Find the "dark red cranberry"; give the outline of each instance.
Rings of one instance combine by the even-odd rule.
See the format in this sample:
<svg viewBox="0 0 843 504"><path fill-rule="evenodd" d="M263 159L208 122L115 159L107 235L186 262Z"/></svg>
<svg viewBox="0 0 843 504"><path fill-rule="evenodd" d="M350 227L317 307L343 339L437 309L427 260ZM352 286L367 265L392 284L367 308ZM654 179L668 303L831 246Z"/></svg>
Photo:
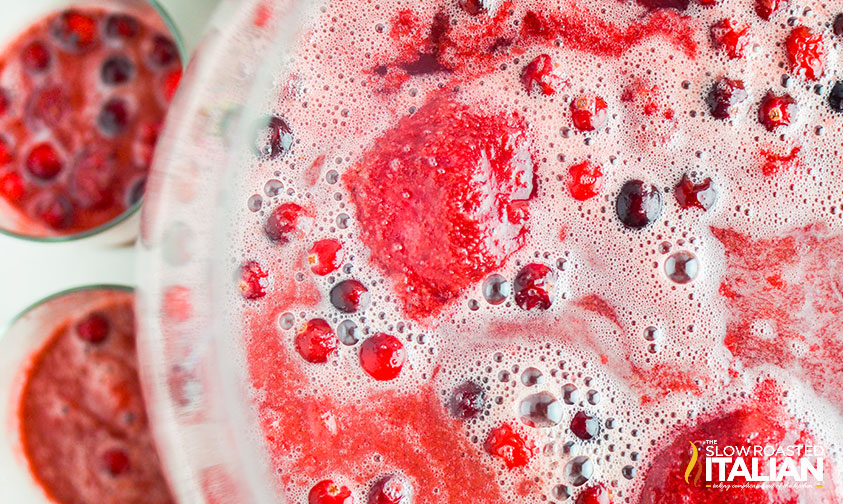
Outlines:
<svg viewBox="0 0 843 504"><path fill-rule="evenodd" d="M315 242L311 248L308 256L307 261L313 273L322 276L327 275L337 270L341 265L344 257L342 245L338 240L332 239L326 239Z"/></svg>
<svg viewBox="0 0 843 504"><path fill-rule="evenodd" d="M26 187L22 176L17 171L12 171L0 174L0 195L13 202L21 200L26 193Z"/></svg>
<svg viewBox="0 0 843 504"><path fill-rule="evenodd" d="M48 49L41 41L34 41L29 44L23 49L22 56L22 61L25 68L32 73L39 73L48 69L52 58Z"/></svg>
<svg viewBox="0 0 843 504"><path fill-rule="evenodd" d="M256 130L256 141L255 148L258 155L264 158L273 159L286 154L291 148L293 141L292 129L284 119L276 116L272 116L261 120Z"/></svg>
<svg viewBox="0 0 843 504"><path fill-rule="evenodd" d="M26 159L26 169L34 176L43 180L49 180L55 178L61 171L64 164L58 153L51 144L44 142L33 147Z"/></svg>
<svg viewBox="0 0 843 504"><path fill-rule="evenodd" d="M680 207L687 209L692 207L696 207L706 211L710 209L715 203L717 199L717 192L714 187L711 178L707 178L699 183L694 183L688 175L684 174L681 180L674 189L674 195Z"/></svg>
<svg viewBox="0 0 843 504"><path fill-rule="evenodd" d="M546 310L551 306L553 301L556 281L556 273L546 265L536 263L532 263L523 267L517 275L513 283L514 297L516 304L524 310Z"/></svg>
<svg viewBox="0 0 843 504"><path fill-rule="evenodd" d="M588 161L583 162L573 165L569 169L570 178L568 182L568 188L573 198L579 201L585 201L599 194L602 186L602 181L603 173L601 167Z"/></svg>
<svg viewBox="0 0 843 504"><path fill-rule="evenodd" d="M105 468L110 475L115 477L123 474L129 471L131 467L128 455L124 450L118 449L110 449L103 454L103 460Z"/></svg>
<svg viewBox="0 0 843 504"><path fill-rule="evenodd" d="M785 42L786 51L792 71L797 75L804 75L807 80L817 80L823 75L825 66L825 49L821 33L816 33L804 26L798 26L792 30Z"/></svg>
<svg viewBox="0 0 843 504"><path fill-rule="evenodd" d="M135 65L127 57L120 55L114 55L105 60L101 68L101 80L107 85L114 86L127 83L135 76Z"/></svg>
<svg viewBox="0 0 843 504"><path fill-rule="evenodd" d="M526 91L529 93L536 91L548 96L555 94L559 79L554 74L553 62L550 56L546 54L540 54L524 67L521 76L522 83Z"/></svg>
<svg viewBox="0 0 843 504"><path fill-rule="evenodd" d="M570 106L573 124L579 131L593 131L601 128L606 124L608 116L607 111L607 104L601 97L584 95L576 98L572 101Z"/></svg>
<svg viewBox="0 0 843 504"><path fill-rule="evenodd" d="M638 4L650 10L665 9L674 9L680 11L686 10L690 4L690 0L635 0Z"/></svg>
<svg viewBox="0 0 843 504"><path fill-rule="evenodd" d="M836 36L843 37L843 13L836 16L833 22L833 32Z"/></svg>
<svg viewBox="0 0 843 504"><path fill-rule="evenodd" d="M759 17L765 20L769 20L786 5L787 1L785 0L756 0L755 5L755 10Z"/></svg>
<svg viewBox="0 0 843 504"><path fill-rule="evenodd" d="M575 504L613 504L608 490L601 484L591 486L584 489L580 492L576 499Z"/></svg>
<svg viewBox="0 0 843 504"><path fill-rule="evenodd" d="M781 96L776 95L770 90L762 100L760 105L758 114L759 122L769 131L773 131L780 127L789 125L792 117L796 115L797 111L796 101L790 96L786 94Z"/></svg>
<svg viewBox="0 0 843 504"><path fill-rule="evenodd" d="M307 323L303 329L297 332L295 339L295 347L300 356L310 363L326 363L332 355L336 353L337 349L337 338L334 331L325 319L312 319Z"/></svg>
<svg viewBox="0 0 843 504"><path fill-rule="evenodd" d="M136 18L126 14L110 14L105 21L105 36L111 40L122 41L132 39L137 36L140 30L140 24Z"/></svg>
<svg viewBox="0 0 843 504"><path fill-rule="evenodd" d="M128 103L124 100L120 98L113 98L104 104L97 118L97 123L101 132L108 137L115 137L125 132L128 128L130 119L130 115Z"/></svg>
<svg viewBox="0 0 843 504"><path fill-rule="evenodd" d="M239 286L242 296L248 300L252 300L261 298L266 295L266 279L268 275L257 261L247 261L240 267L239 274Z"/></svg>
<svg viewBox="0 0 843 504"><path fill-rule="evenodd" d="M487 9L484 3L484 0L458 0L458 4L460 8L465 12L473 16L479 15L487 11Z"/></svg>
<svg viewBox="0 0 843 504"><path fill-rule="evenodd" d="M87 149L79 154L73 164L68 183L68 192L75 204L82 208L91 209L101 208L111 203L113 199L113 186L118 163L113 153L103 150Z"/></svg>
<svg viewBox="0 0 843 504"><path fill-rule="evenodd" d="M0 117L2 117L8 110L11 104L11 100L8 93L4 88L0 88Z"/></svg>
<svg viewBox="0 0 843 504"><path fill-rule="evenodd" d="M162 78L161 85L161 94L166 103L170 103L173 99L178 89L182 76L182 68L177 68L169 72Z"/></svg>
<svg viewBox="0 0 843 504"><path fill-rule="evenodd" d="M363 369L369 376L379 381L388 381L396 378L400 373L407 359L407 355L402 342L396 337L383 333L377 333L364 341L360 347L360 362Z"/></svg>
<svg viewBox="0 0 843 504"><path fill-rule="evenodd" d="M394 474L386 476L377 482L373 487L369 495L368 504L412 504L413 491L412 487L407 479L400 475Z"/></svg>
<svg viewBox="0 0 843 504"><path fill-rule="evenodd" d="M714 23L711 27L710 32L711 38L716 48L724 50L730 59L737 59L743 57L744 53L750 42L749 29L749 25L739 23L732 19L727 18Z"/></svg>
<svg viewBox="0 0 843 504"><path fill-rule="evenodd" d="M599 421L595 418L581 411L572 418L570 425L571 431L579 438L583 440L592 440L599 432Z"/></svg>
<svg viewBox="0 0 843 504"><path fill-rule="evenodd" d="M66 195L59 193L44 193L35 203L33 209L33 214L51 228L57 230L62 230L68 228L72 222L74 217L74 207L72 202Z"/></svg>
<svg viewBox="0 0 843 504"><path fill-rule="evenodd" d="M313 486L308 495L308 504L353 504L354 500L348 487L338 485L332 480L323 480Z"/></svg>
<svg viewBox="0 0 843 504"><path fill-rule="evenodd" d="M297 226L300 218L305 212L305 209L296 203L288 202L280 205L271 212L264 225L264 231L267 237L274 242L282 244L286 244L290 242L298 228Z"/></svg>
<svg viewBox="0 0 843 504"><path fill-rule="evenodd" d="M79 338L88 343L95 344L99 344L105 341L108 336L110 328L110 323L104 314L97 312L93 312L78 322L75 327L76 333Z"/></svg>
<svg viewBox="0 0 843 504"><path fill-rule="evenodd" d="M162 35L157 35L153 38L149 54L149 61L155 66L161 68L171 65L177 62L179 57L178 49L171 39Z"/></svg>
<svg viewBox="0 0 843 504"><path fill-rule="evenodd" d="M480 385L472 381L468 381L455 388L449 402L449 409L453 417L464 419L472 419L477 417L483 410L485 406L485 389Z"/></svg>
<svg viewBox="0 0 843 504"><path fill-rule="evenodd" d="M834 111L839 112L843 112L843 80L838 80L833 86L829 95L828 100L829 105Z"/></svg>
<svg viewBox="0 0 843 504"><path fill-rule="evenodd" d="M662 207L662 196L659 189L640 180L631 180L624 184L616 200L616 214L620 220L627 228L636 229L642 229L657 220L661 213Z"/></svg>
<svg viewBox="0 0 843 504"><path fill-rule="evenodd" d="M484 449L490 454L502 459L508 469L512 469L526 466L535 453L535 447L532 441L527 438L521 433L517 431L509 424L504 424L499 427L492 429L484 442Z"/></svg>
<svg viewBox="0 0 843 504"><path fill-rule="evenodd" d="M357 280L349 279L340 282L331 289L329 297L332 305L343 313L355 313L366 309L370 301L370 295L367 288Z"/></svg>
<svg viewBox="0 0 843 504"><path fill-rule="evenodd" d="M79 11L71 9L63 12L53 22L51 29L52 35L63 49L73 52L78 52L86 50L96 45L98 28L96 19Z"/></svg>
<svg viewBox="0 0 843 504"><path fill-rule="evenodd" d="M747 100L748 94L745 89L742 81L725 78L721 78L715 82L707 97L706 101L709 107L712 116L718 119L730 119L735 112L738 106Z"/></svg>

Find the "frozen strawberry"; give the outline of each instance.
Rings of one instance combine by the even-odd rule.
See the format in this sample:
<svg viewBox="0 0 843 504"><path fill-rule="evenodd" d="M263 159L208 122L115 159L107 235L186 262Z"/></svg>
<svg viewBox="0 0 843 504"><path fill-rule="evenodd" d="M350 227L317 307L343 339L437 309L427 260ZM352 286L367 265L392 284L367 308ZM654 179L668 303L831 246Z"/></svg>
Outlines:
<svg viewBox="0 0 843 504"><path fill-rule="evenodd" d="M264 297L266 294L266 279L268 275L257 261L247 261L240 267L239 274L239 288L242 296L248 300L252 300Z"/></svg>
<svg viewBox="0 0 843 504"><path fill-rule="evenodd" d="M730 119L736 112L738 107L747 100L748 94L745 89L742 81L725 78L721 78L716 81L708 95L706 101L712 116L717 119Z"/></svg>
<svg viewBox="0 0 843 504"><path fill-rule="evenodd" d="M599 484L584 488L578 495L575 501L575 504L613 504L610 494L604 485Z"/></svg>
<svg viewBox="0 0 843 504"><path fill-rule="evenodd" d="M354 500L348 487L338 485L332 480L323 480L313 486L308 495L308 504L353 504Z"/></svg>
<svg viewBox="0 0 843 504"><path fill-rule="evenodd" d="M293 238L298 230L298 224L300 219L307 211L297 203L288 202L280 205L270 213L264 225L264 231L267 237L272 241L283 245L289 243Z"/></svg>
<svg viewBox="0 0 843 504"><path fill-rule="evenodd" d="M375 380L382 381L388 381L397 378L407 360L407 355L402 342L397 338L391 335L383 333L377 333L361 343L360 352L360 364L364 371Z"/></svg>
<svg viewBox="0 0 843 504"><path fill-rule="evenodd" d="M574 127L581 131L592 131L602 128L606 123L608 118L606 102L600 96L583 95L574 99L571 103L570 107L572 116L572 120Z"/></svg>
<svg viewBox="0 0 843 504"><path fill-rule="evenodd" d="M713 24L710 30L710 35L715 47L724 51L730 59L737 59L743 57L745 51L750 42L749 29L749 25L741 23L733 19L725 18Z"/></svg>
<svg viewBox="0 0 843 504"><path fill-rule="evenodd" d="M709 210L717 200L717 192L714 187L711 178L707 178L696 184L687 174L683 174L683 177L674 189L674 195L680 207L686 209L693 207L697 207L705 211Z"/></svg>
<svg viewBox="0 0 843 504"><path fill-rule="evenodd" d="M40 143L33 147L26 159L26 168L33 176L43 180L49 180L55 178L62 170L64 164L59 154L51 144L47 143Z"/></svg>
<svg viewBox="0 0 843 504"><path fill-rule="evenodd" d="M545 54L540 54L524 67L521 76L522 83L525 89L529 93L538 92L547 96L555 94L561 82L559 76L555 74L553 61L549 55Z"/></svg>
<svg viewBox="0 0 843 504"><path fill-rule="evenodd" d="M498 427L491 430L484 443L485 450L490 454L503 460L507 469L511 469L523 467L527 465L535 454L535 447L533 441L520 432L514 429L512 425L505 423Z"/></svg>
<svg viewBox="0 0 843 504"><path fill-rule="evenodd" d="M546 265L533 263L525 266L520 270L513 283L514 296L516 304L524 310L547 310L552 305L556 287L556 273Z"/></svg>
<svg viewBox="0 0 843 504"><path fill-rule="evenodd" d="M790 95L785 94L781 96L776 95L771 91L768 92L760 103L758 115L759 121L768 131L773 131L778 128L784 126L788 126L798 110L796 102Z"/></svg>
<svg viewBox="0 0 843 504"><path fill-rule="evenodd" d="M99 344L105 341L108 336L110 328L110 323L104 314L97 312L90 314L78 322L75 327L77 336L84 341L93 344Z"/></svg>
<svg viewBox="0 0 843 504"><path fill-rule="evenodd" d="M503 115L480 115L470 107L438 95L415 113L400 120L396 127L382 135L343 179L356 208L363 243L371 249L371 259L394 283L408 316L418 319L433 316L459 296L469 285L482 280L522 246L528 212L527 204L533 193L533 163L522 121Z"/></svg>
<svg viewBox="0 0 843 504"><path fill-rule="evenodd" d="M786 6L787 2L786 0L755 0L755 11L758 15L760 17L765 20L769 20Z"/></svg>
<svg viewBox="0 0 843 504"><path fill-rule="evenodd" d="M789 63L793 72L798 75L802 75L809 80L816 80L823 76L826 57L822 34L814 32L804 26L798 26L792 30L785 42L786 51Z"/></svg>
<svg viewBox="0 0 843 504"><path fill-rule="evenodd" d="M327 275L335 271L341 266L344 255L342 245L340 242L334 239L325 239L314 243L307 258L307 262L310 268L313 273L322 276Z"/></svg>
<svg viewBox="0 0 843 504"><path fill-rule="evenodd" d="M375 484L370 493L368 504L413 504L413 490L409 481L404 477L397 474L393 474L383 478Z"/></svg>
<svg viewBox="0 0 843 504"><path fill-rule="evenodd" d="M35 41L25 47L21 56L24 67L29 71L33 73L39 73L45 71L50 65L52 57L47 47L41 41Z"/></svg>
<svg viewBox="0 0 843 504"><path fill-rule="evenodd" d="M602 181L603 173L601 167L588 161L583 162L573 165L569 169L569 175L568 188L573 198L580 201L585 201L599 194L602 187Z"/></svg>
<svg viewBox="0 0 843 504"><path fill-rule="evenodd" d="M324 319L313 319L308 322L303 329L297 332L295 339L295 347L300 356L310 363L326 363L332 355L336 353L337 349L337 338L335 332Z"/></svg>
<svg viewBox="0 0 843 504"><path fill-rule="evenodd" d="M641 229L655 222L660 215L663 206L661 191L657 188L640 180L630 180L623 185L617 198L615 207L616 214L625 227L632 229Z"/></svg>

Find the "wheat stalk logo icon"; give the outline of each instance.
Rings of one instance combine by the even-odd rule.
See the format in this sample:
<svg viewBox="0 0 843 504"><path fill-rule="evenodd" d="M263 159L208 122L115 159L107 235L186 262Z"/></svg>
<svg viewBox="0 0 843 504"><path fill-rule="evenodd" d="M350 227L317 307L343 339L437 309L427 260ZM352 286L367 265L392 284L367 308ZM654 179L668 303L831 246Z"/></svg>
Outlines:
<svg viewBox="0 0 843 504"><path fill-rule="evenodd" d="M694 443L689 441L692 449L691 458L688 464L684 474L684 478L686 483L690 484L689 478L696 465L699 458L699 453L697 448ZM701 473L702 467L701 463L697 468L693 483L695 487L697 486Z"/></svg>

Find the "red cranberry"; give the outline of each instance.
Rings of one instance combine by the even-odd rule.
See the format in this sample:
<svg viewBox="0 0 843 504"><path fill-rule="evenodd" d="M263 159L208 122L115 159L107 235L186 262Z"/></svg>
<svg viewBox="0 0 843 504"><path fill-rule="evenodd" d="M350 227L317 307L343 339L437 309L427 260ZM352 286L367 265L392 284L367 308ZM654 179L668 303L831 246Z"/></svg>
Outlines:
<svg viewBox="0 0 843 504"><path fill-rule="evenodd" d="M831 109L837 112L843 112L843 80L838 80L833 86L829 95L828 100L829 105Z"/></svg>
<svg viewBox="0 0 843 504"><path fill-rule="evenodd" d="M797 111L796 101L790 96L786 94L781 96L776 95L770 90L762 100L758 112L759 121L768 131L772 131L780 127L789 125L792 117L796 115Z"/></svg>
<svg viewBox="0 0 843 504"><path fill-rule="evenodd" d="M177 68L165 75L162 80L161 85L161 93L166 103L170 103L173 99L178 89L182 76L182 68Z"/></svg>
<svg viewBox="0 0 843 504"><path fill-rule="evenodd" d="M534 455L535 449L533 442L514 429L510 424L504 424L491 430L485 441L484 446L485 450L490 454L502 459L508 469L512 469L526 466Z"/></svg>
<svg viewBox="0 0 843 504"><path fill-rule="evenodd" d="M554 75L554 65L550 56L546 54L541 54L535 58L528 64L524 68L521 75L522 84L527 92L531 93L537 90L545 95L551 95L555 94L559 78Z"/></svg>
<svg viewBox="0 0 843 504"><path fill-rule="evenodd" d="M370 301L370 295L367 288L363 284L357 280L349 279L340 282L331 289L329 297L332 305L343 313L355 313L366 309Z"/></svg>
<svg viewBox="0 0 843 504"><path fill-rule="evenodd" d="M636 229L642 229L657 220L661 213L662 207L662 196L659 189L640 180L632 180L625 183L620 192L616 201L616 214L620 220L627 228Z"/></svg>
<svg viewBox="0 0 843 504"><path fill-rule="evenodd" d="M14 159L14 155L12 147L8 143L4 138L0 137L0 166L7 164Z"/></svg>
<svg viewBox="0 0 843 504"><path fill-rule="evenodd" d="M769 20L787 4L786 0L756 0L755 5L755 10L759 17L765 20Z"/></svg>
<svg viewBox="0 0 843 504"><path fill-rule="evenodd" d="M724 50L730 59L737 59L743 57L746 48L749 44L750 40L749 33L749 25L739 23L733 19L725 18L711 25L710 34L713 42L716 48Z"/></svg>
<svg viewBox="0 0 843 504"><path fill-rule="evenodd" d="M825 50L821 34L812 32L810 29L804 26L798 26L792 30L786 40L785 45L786 51L790 65L794 73L798 75L804 75L807 80L817 80L823 75L825 63Z"/></svg>
<svg viewBox="0 0 843 504"><path fill-rule="evenodd" d="M307 261L313 273L322 276L327 275L335 271L341 266L344 256L341 242L334 239L326 239L315 242L311 248L308 256Z"/></svg>
<svg viewBox="0 0 843 504"><path fill-rule="evenodd" d="M150 62L155 66L161 68L168 66L177 62L179 55L177 47L171 39L162 35L157 35L153 38L149 56Z"/></svg>
<svg viewBox="0 0 843 504"><path fill-rule="evenodd" d="M578 130L585 131L593 131L601 128L606 124L608 116L607 111L607 104L601 97L589 96L584 95L576 98L572 101L570 106L573 124Z"/></svg>
<svg viewBox="0 0 843 504"><path fill-rule="evenodd" d="M407 355L402 342L394 336L383 333L377 333L360 344L360 362L363 369L369 376L379 381L388 381L398 377L407 359Z"/></svg>
<svg viewBox="0 0 843 504"><path fill-rule="evenodd" d="M57 151L50 144L45 142L34 146L27 157L26 162L26 169L34 176L43 180L49 180L55 178L61 171L63 167L63 163Z"/></svg>
<svg viewBox="0 0 843 504"><path fill-rule="evenodd" d="M255 137L256 141L255 148L258 155L264 158L273 159L285 154L290 150L293 140L292 130L289 124L283 119L276 116L271 116L260 121L257 128Z"/></svg>
<svg viewBox="0 0 843 504"><path fill-rule="evenodd" d="M383 478L374 485L369 495L368 504L411 504L413 500L412 497L413 494L412 487L407 479L399 475L390 475Z"/></svg>
<svg viewBox="0 0 843 504"><path fill-rule="evenodd" d="M843 13L836 16L833 22L833 33L837 36L843 36Z"/></svg>
<svg viewBox="0 0 843 504"><path fill-rule="evenodd" d="M257 261L247 261L240 267L240 290L243 297L248 300L252 300L264 297L266 294L266 279L268 275Z"/></svg>
<svg viewBox="0 0 843 504"><path fill-rule="evenodd" d="M599 432L599 421L593 417L588 415L580 410L572 419L570 425L571 431L579 438L583 440L592 440Z"/></svg>
<svg viewBox="0 0 843 504"><path fill-rule="evenodd" d="M51 60L51 54L45 45L39 41L34 41L29 44L23 49L22 60L24 67L29 71L33 73L39 73L44 71L49 67Z"/></svg>
<svg viewBox="0 0 843 504"><path fill-rule="evenodd" d="M98 116L97 123L101 132L106 136L111 137L117 136L125 132L129 125L130 114L128 105L126 101L120 98L112 98L103 106Z"/></svg>
<svg viewBox="0 0 843 504"><path fill-rule="evenodd" d="M556 281L556 274L551 268L542 264L532 263L525 266L520 270L513 283L514 297L516 304L524 310L547 310L551 305L553 301Z"/></svg>
<svg viewBox="0 0 843 504"><path fill-rule="evenodd" d="M264 231L268 238L274 242L285 244L289 243L297 229L297 225L301 216L305 213L305 209L296 203L288 202L282 204L273 210L268 217L264 225Z"/></svg>
<svg viewBox="0 0 843 504"><path fill-rule="evenodd" d="M101 68L101 80L107 85L114 86L127 83L134 77L135 71L135 67L131 60L122 55L115 55L108 58L103 64Z"/></svg>
<svg viewBox="0 0 843 504"><path fill-rule="evenodd" d="M476 16L483 13L487 11L487 9L484 3L484 0L458 0L458 4L460 8L465 12L473 16Z"/></svg>
<svg viewBox="0 0 843 504"><path fill-rule="evenodd" d="M79 154L74 162L68 183L69 195L79 207L89 209L103 208L113 201L113 189L117 162L113 153L101 150L85 150Z"/></svg>
<svg viewBox="0 0 843 504"><path fill-rule="evenodd" d="M15 171L0 174L0 195L1 195L11 201L20 201L26 193L26 189L23 178L19 173Z"/></svg>
<svg viewBox="0 0 843 504"><path fill-rule="evenodd" d="M103 454L103 460L105 468L111 476L115 477L123 474L130 470L130 461L126 452L120 449L110 449Z"/></svg>
<svg viewBox="0 0 843 504"><path fill-rule="evenodd" d="M601 484L591 486L584 489L580 492L576 499L575 504L613 504L608 490Z"/></svg>
<svg viewBox="0 0 843 504"><path fill-rule="evenodd" d="M602 186L602 181L603 173L601 167L588 161L584 161L570 167L569 172L570 178L568 184L568 188L573 198L579 201L585 201L599 194Z"/></svg>
<svg viewBox="0 0 843 504"><path fill-rule="evenodd" d="M36 201L33 207L33 214L51 228L57 230L62 230L68 228L72 223L74 216L74 207L72 202L66 195L59 193L45 193Z"/></svg>
<svg viewBox="0 0 843 504"><path fill-rule="evenodd" d="M700 183L694 183L687 174L684 174L681 180L674 189L674 195L681 208L686 209L693 207L699 208L705 211L709 210L717 200L717 193L713 186L711 178L707 178Z"/></svg>
<svg viewBox="0 0 843 504"><path fill-rule="evenodd" d="M110 14L105 21L105 36L111 40L122 41L132 39L137 36L140 30L140 25L137 19L127 14Z"/></svg>
<svg viewBox="0 0 843 504"><path fill-rule="evenodd" d="M480 385L472 381L468 381L455 388L449 402L449 409L453 417L464 419L472 419L477 417L483 410L485 406L485 389Z"/></svg>
<svg viewBox="0 0 843 504"><path fill-rule="evenodd" d="M308 504L353 504L354 500L348 487L339 485L331 480L323 480L313 486L308 495Z"/></svg>
<svg viewBox="0 0 843 504"><path fill-rule="evenodd" d="M63 11L53 22L51 28L51 32L53 36L64 49L73 52L78 52L86 50L92 47L97 41L97 22L94 18L76 10L72 10Z"/></svg>
<svg viewBox="0 0 843 504"><path fill-rule="evenodd" d="M99 344L105 341L109 333L110 327L109 321L103 313L95 312L90 314L78 322L75 327L77 336L84 341L93 344Z"/></svg>
<svg viewBox="0 0 843 504"><path fill-rule="evenodd" d="M730 119L739 105L746 101L748 94L745 89L742 81L725 78L717 80L708 95L706 100L712 116L718 119Z"/></svg>
<svg viewBox="0 0 843 504"><path fill-rule="evenodd" d="M297 351L307 362L314 363L326 363L332 355L336 353L337 349L337 339L334 331L326 321L322 319L312 319L307 323L303 329L298 332L295 338L295 347Z"/></svg>

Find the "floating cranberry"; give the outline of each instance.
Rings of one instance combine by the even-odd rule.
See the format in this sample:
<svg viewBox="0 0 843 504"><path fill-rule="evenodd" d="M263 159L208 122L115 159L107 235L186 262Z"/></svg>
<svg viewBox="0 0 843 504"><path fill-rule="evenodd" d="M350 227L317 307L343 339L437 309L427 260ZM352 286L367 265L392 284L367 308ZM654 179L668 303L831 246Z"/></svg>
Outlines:
<svg viewBox="0 0 843 504"><path fill-rule="evenodd" d="M34 146L27 157L26 162L26 169L34 176L43 180L49 180L54 178L59 174L63 167L63 163L57 151L53 148L51 144L45 142Z"/></svg>
<svg viewBox="0 0 843 504"><path fill-rule="evenodd" d="M545 95L551 95L555 94L559 79L554 73L554 65L550 56L546 54L540 54L524 67L521 76L522 83L526 91L530 93L537 91Z"/></svg>
<svg viewBox="0 0 843 504"><path fill-rule="evenodd" d="M588 161L584 161L570 167L569 172L570 178L568 182L568 188L573 198L580 201L585 201L599 194L602 186L602 181L603 173L601 167Z"/></svg>
<svg viewBox="0 0 843 504"><path fill-rule="evenodd" d="M711 38L716 48L724 50L730 59L737 59L743 57L746 48L749 44L750 40L749 33L749 25L739 23L735 20L727 18L714 23L711 27L710 32Z"/></svg>
<svg viewBox="0 0 843 504"><path fill-rule="evenodd" d="M759 121L768 131L772 131L780 127L789 125L792 117L796 115L798 109L795 100L789 95L778 96L771 91L769 91L762 100L759 109L758 115Z"/></svg>
<svg viewBox="0 0 843 504"><path fill-rule="evenodd" d="M177 47L171 39L162 35L156 35L152 40L149 56L149 61L155 66L161 68L171 65L178 61L179 55Z"/></svg>
<svg viewBox="0 0 843 504"><path fill-rule="evenodd" d="M105 21L105 36L109 39L117 41L123 41L132 39L137 36L140 30L140 25L137 19L132 16L125 14L110 14Z"/></svg>
<svg viewBox="0 0 843 504"><path fill-rule="evenodd" d="M765 20L769 20L786 5L787 1L785 0L756 0L755 5L755 10L759 17Z"/></svg>
<svg viewBox="0 0 843 504"><path fill-rule="evenodd" d="M407 479L401 475L393 474L383 478L374 485L369 495L368 504L412 504L413 488Z"/></svg>
<svg viewBox="0 0 843 504"><path fill-rule="evenodd" d="M170 103L173 99L178 89L182 76L182 68L178 68L168 73L163 77L161 84L161 93L166 103Z"/></svg>
<svg viewBox="0 0 843 504"><path fill-rule="evenodd" d="M273 159L286 154L291 148L293 141L293 136L291 126L283 119L276 116L271 116L260 121L256 130L255 141L256 139L255 148L258 155L264 158Z"/></svg>
<svg viewBox="0 0 843 504"><path fill-rule="evenodd" d="M95 344L99 344L105 341L109 333L110 327L109 321L104 314L97 312L93 312L78 322L75 327L77 336L82 340L88 343Z"/></svg>
<svg viewBox="0 0 843 504"><path fill-rule="evenodd" d="M599 421L595 418L581 411L572 418L570 425L571 431L579 438L583 440L592 440L599 432Z"/></svg>
<svg viewBox="0 0 843 504"><path fill-rule="evenodd" d="M836 16L833 22L833 32L837 37L843 36L843 13Z"/></svg>
<svg viewBox="0 0 843 504"><path fill-rule="evenodd" d="M66 195L59 193L45 193L36 201L33 207L33 214L51 228L57 230L62 230L68 228L72 222L74 217L74 207L72 202Z"/></svg>
<svg viewBox="0 0 843 504"><path fill-rule="evenodd" d="M266 294L266 279L268 275L257 261L246 261L240 268L240 275L239 286L242 296L248 300L252 300L264 297Z"/></svg>
<svg viewBox="0 0 843 504"><path fill-rule="evenodd" d="M292 239L294 234L297 230L300 217L305 213L305 209L296 203L288 202L280 205L271 212L264 225L264 232L269 239L280 244L288 244Z"/></svg>
<svg viewBox="0 0 843 504"><path fill-rule="evenodd" d="M570 106L573 124L579 131L592 131L602 128L606 123L608 118L606 102L600 97L584 95L576 98L572 101Z"/></svg>
<svg viewBox="0 0 843 504"><path fill-rule="evenodd" d="M307 261L313 273L322 276L327 275L337 270L341 265L344 257L342 245L340 242L334 239L326 239L315 242L311 248L308 256Z"/></svg>
<svg viewBox="0 0 843 504"><path fill-rule="evenodd" d="M833 86L829 95L828 100L829 105L834 111L839 112L843 112L843 80L838 80Z"/></svg>
<svg viewBox="0 0 843 504"><path fill-rule="evenodd" d="M798 75L804 75L807 80L817 80L823 75L825 64L825 48L823 43L822 34L815 33L805 26L798 26L792 30L786 40L785 45L789 63L794 73Z"/></svg>
<svg viewBox="0 0 843 504"><path fill-rule="evenodd" d="M303 329L297 332L295 339L295 347L297 351L307 362L314 363L326 363L329 359L337 350L337 339L334 331L325 319L312 319L307 323Z"/></svg>
<svg viewBox="0 0 843 504"><path fill-rule="evenodd" d="M111 151L88 149L79 154L73 164L68 183L68 194L79 207L89 209L101 208L110 204L113 199L113 186L117 169L115 156Z"/></svg>
<svg viewBox="0 0 843 504"><path fill-rule="evenodd" d="M526 466L535 453L535 448L533 442L517 431L509 424L504 424L491 430L484 443L484 449L490 454L502 459L508 469L512 469Z"/></svg>
<svg viewBox="0 0 843 504"><path fill-rule="evenodd" d="M525 266L520 270L513 283L514 297L516 304L524 310L546 310L551 306L553 301L556 281L556 274L552 269L545 265L536 263L532 263Z"/></svg>
<svg viewBox="0 0 843 504"><path fill-rule="evenodd" d="M616 200L616 214L620 220L627 228L636 229L642 229L657 220L661 213L662 207L662 196L659 189L640 180L631 180L624 184Z"/></svg>
<svg viewBox="0 0 843 504"><path fill-rule="evenodd" d="M33 73L39 73L47 70L50 65L51 59L51 55L47 47L41 41L33 41L24 48L21 56L24 67L29 71Z"/></svg>
<svg viewBox="0 0 843 504"><path fill-rule="evenodd" d="M98 29L96 19L79 11L71 9L63 12L54 20L51 29L52 35L64 50L75 52L80 52L88 49L94 46L97 41L97 35Z"/></svg>
<svg viewBox="0 0 843 504"><path fill-rule="evenodd" d="M716 81L708 95L706 101L708 105L712 116L717 119L730 119L740 105L747 100L748 94L745 89L742 81L725 78L721 78Z"/></svg>
<svg viewBox="0 0 843 504"><path fill-rule="evenodd" d="M484 3L484 0L458 0L458 4L461 10L462 10L470 15L475 16L479 15L487 11L487 9Z"/></svg>
<svg viewBox="0 0 843 504"><path fill-rule="evenodd" d="M402 342L394 336L383 333L377 333L360 344L360 362L363 369L369 376L379 381L388 381L398 377L407 359L407 355Z"/></svg>
<svg viewBox="0 0 843 504"><path fill-rule="evenodd" d="M586 488L580 492L576 499L575 504L613 504L608 490L601 484L591 486Z"/></svg>
<svg viewBox="0 0 843 504"><path fill-rule="evenodd" d="M472 381L468 381L455 388L448 404L451 415L464 420L476 418L483 410L485 406L485 389L480 385Z"/></svg>
<svg viewBox="0 0 843 504"><path fill-rule="evenodd" d="M693 207L699 208L705 211L709 210L715 203L717 199L717 192L713 186L711 178L707 178L699 183L694 183L688 175L684 174L682 178L674 190L674 195L681 208L686 209Z"/></svg>
<svg viewBox="0 0 843 504"><path fill-rule="evenodd" d="M114 86L124 84L130 81L135 76L135 65L127 57L120 55L114 55L105 60L101 68L101 80L107 85Z"/></svg>
<svg viewBox="0 0 843 504"><path fill-rule="evenodd" d="M357 280L349 279L340 282L332 288L329 295L331 304L343 313L355 313L366 309L370 301L370 295L367 288L363 284Z"/></svg>
<svg viewBox="0 0 843 504"><path fill-rule="evenodd" d="M308 504L353 504L354 500L348 487L339 485L331 480L323 480L313 486L308 495Z"/></svg>
<svg viewBox="0 0 843 504"><path fill-rule="evenodd" d="M0 195L1 195L11 201L19 201L26 193L26 187L22 176L17 171L12 171L0 174Z"/></svg>
<svg viewBox="0 0 843 504"><path fill-rule="evenodd" d="M130 116L129 107L126 101L120 98L113 98L104 104L97 118L97 123L101 132L108 137L115 137L125 132L129 125Z"/></svg>
<svg viewBox="0 0 843 504"><path fill-rule="evenodd" d="M115 477L123 474L129 471L131 467L129 458L127 453L120 449L110 449L103 454L103 460L105 468L110 475Z"/></svg>

